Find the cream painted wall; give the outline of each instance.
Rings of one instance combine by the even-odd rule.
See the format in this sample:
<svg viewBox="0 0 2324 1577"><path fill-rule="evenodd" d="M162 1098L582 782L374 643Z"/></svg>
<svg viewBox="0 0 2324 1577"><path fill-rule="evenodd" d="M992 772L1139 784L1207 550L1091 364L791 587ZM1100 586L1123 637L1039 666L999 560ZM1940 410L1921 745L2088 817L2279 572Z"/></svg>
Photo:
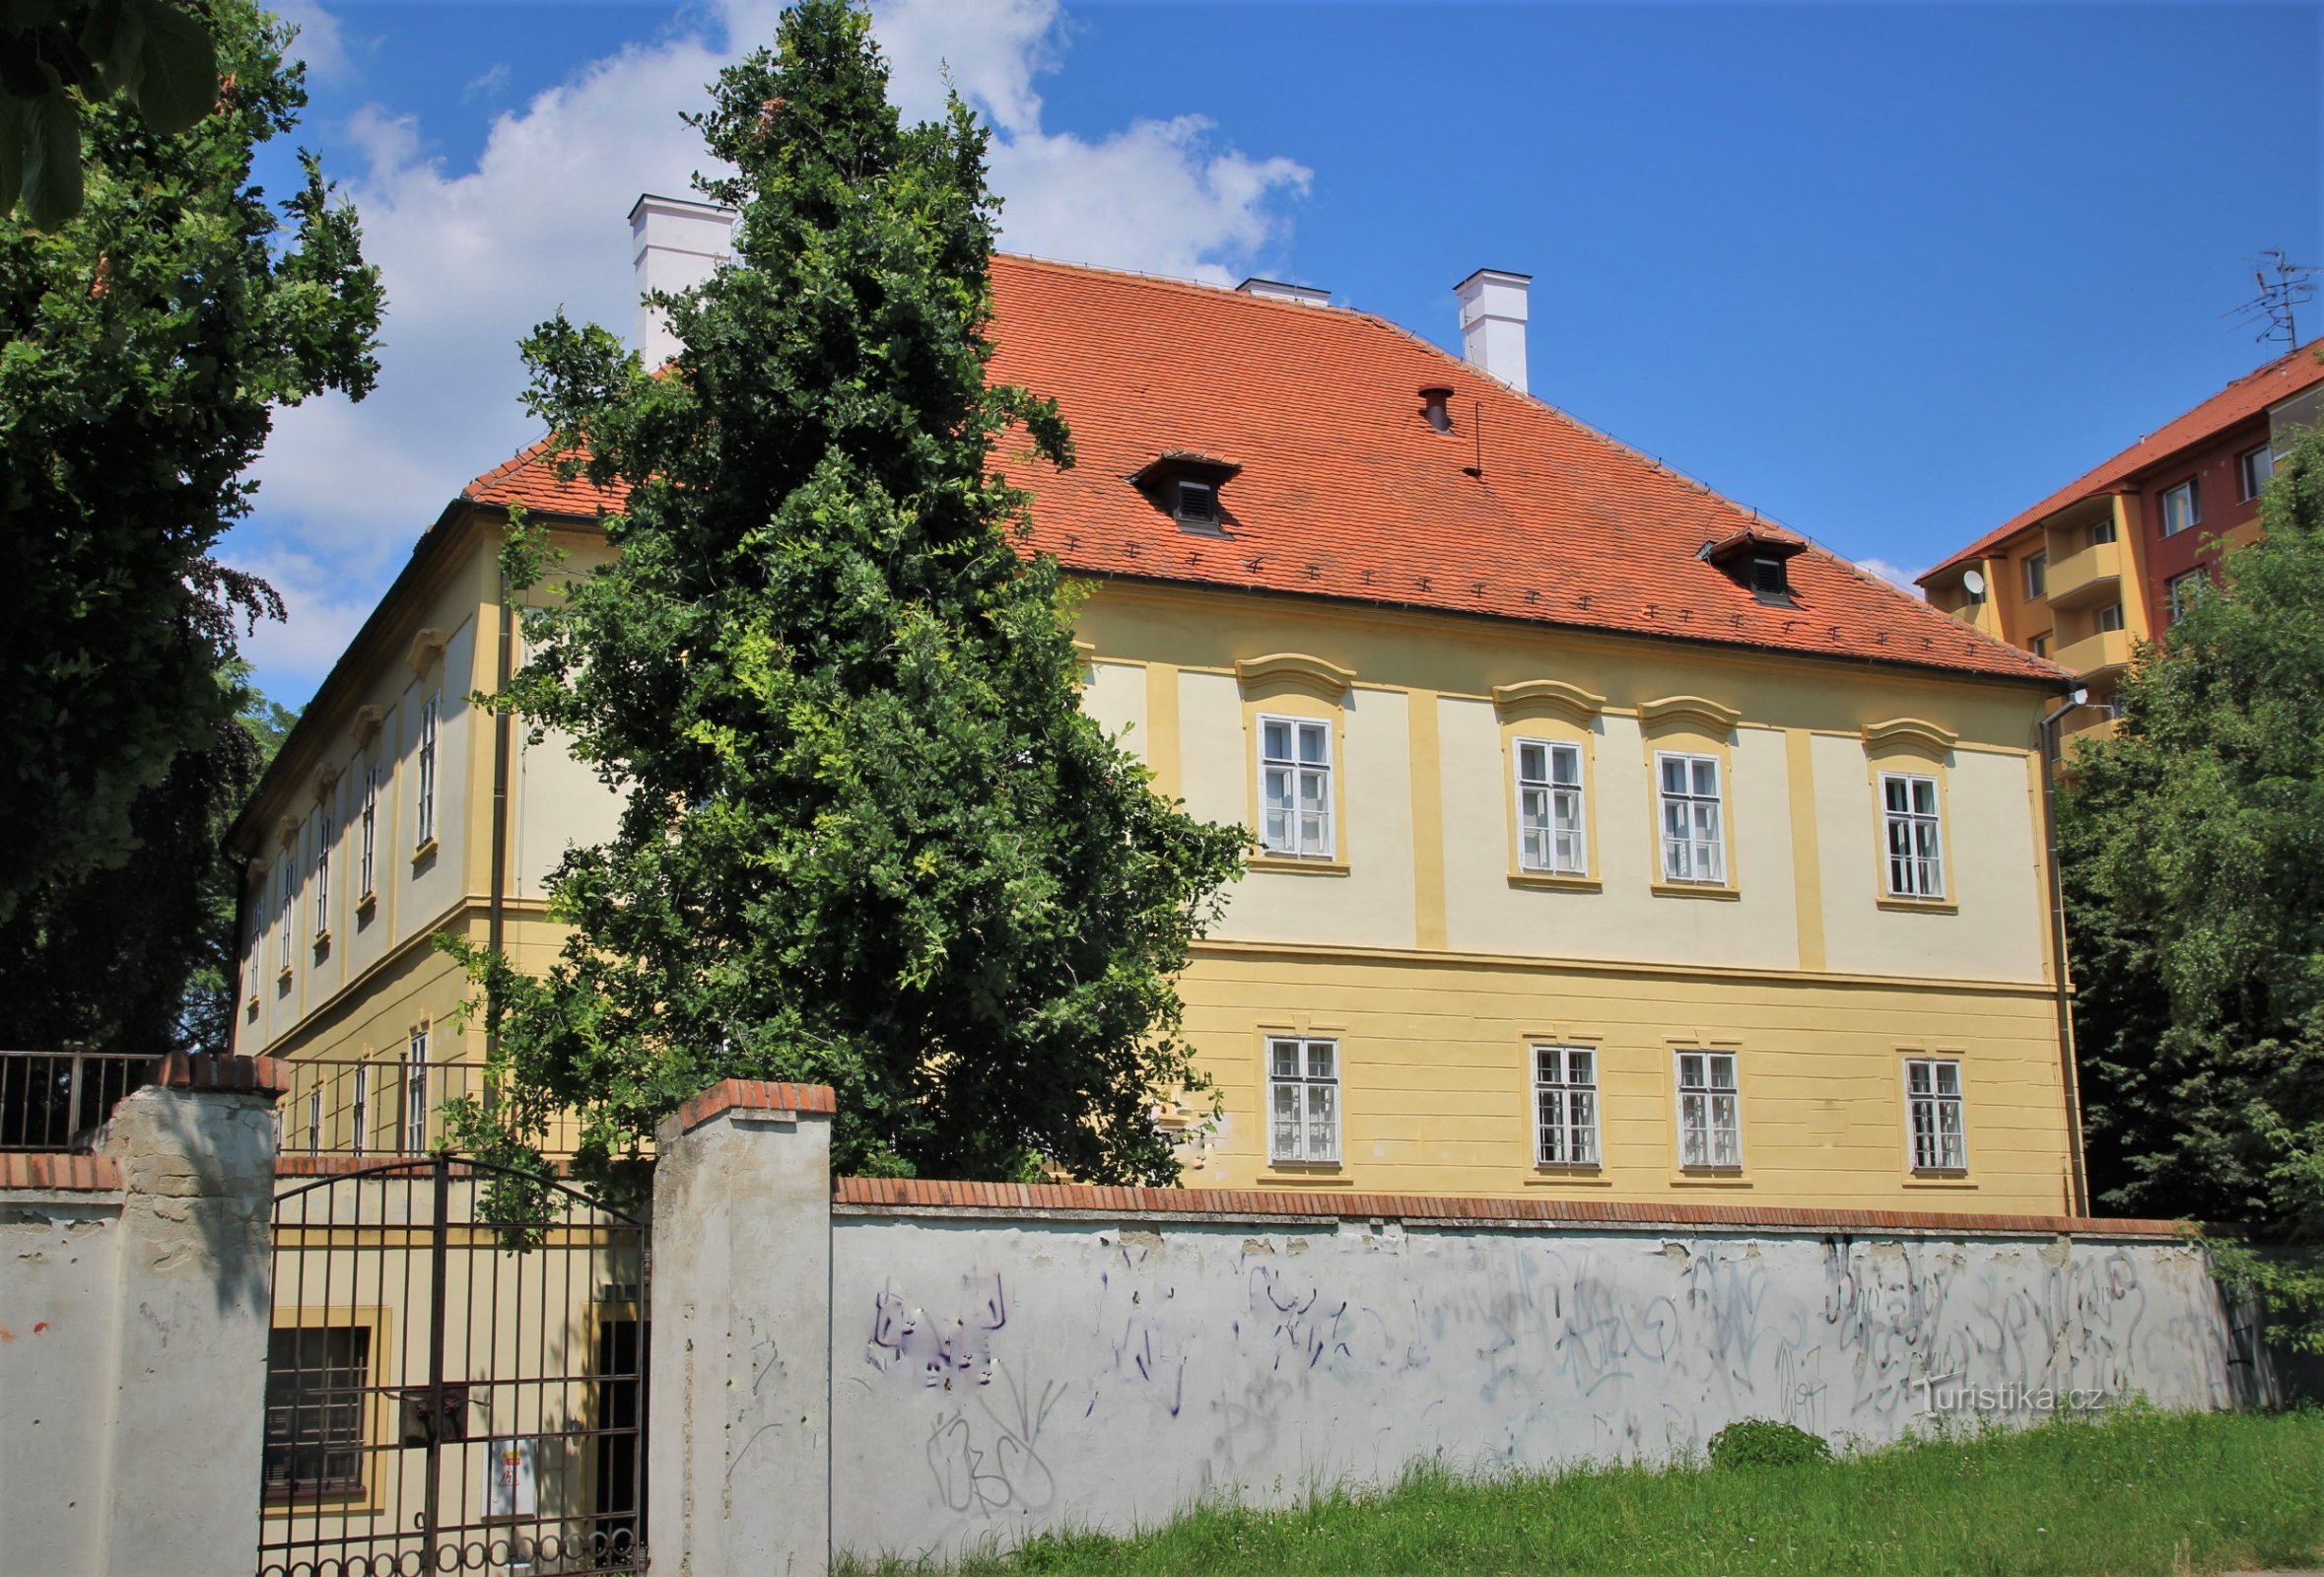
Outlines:
<svg viewBox="0 0 2324 1577"><path fill-rule="evenodd" d="M2024 754L1956 747L1942 765L1947 806L1943 830L1948 893L1958 912L1913 913L1879 907L1883 882L1881 839L1872 763L1861 738L1826 734L1812 740L1827 963L1833 971L1982 981L2043 981L2049 975L2043 915L2046 879L2036 842L2039 808ZM1929 762L1901 759L1887 763L1892 769L1930 772Z"/></svg>
<svg viewBox="0 0 2324 1577"><path fill-rule="evenodd" d="M1144 665L1100 661L1090 664L1090 675L1082 691L1083 709L1100 722L1108 735L1119 739L1128 748L1146 759L1144 733L1147 725Z"/></svg>
<svg viewBox="0 0 2324 1577"><path fill-rule="evenodd" d="M513 729L513 804L510 840L510 896L524 900L545 901L548 880L570 848L603 842L616 832L621 801L599 782L593 769L571 756L565 734L552 730L537 744L529 742L522 726Z"/></svg>

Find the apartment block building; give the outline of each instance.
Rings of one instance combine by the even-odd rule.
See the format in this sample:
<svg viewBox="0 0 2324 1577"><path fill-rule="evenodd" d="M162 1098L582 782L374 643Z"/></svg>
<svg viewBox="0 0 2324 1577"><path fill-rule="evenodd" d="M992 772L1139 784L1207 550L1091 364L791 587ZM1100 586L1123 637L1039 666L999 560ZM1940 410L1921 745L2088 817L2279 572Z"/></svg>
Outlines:
<svg viewBox="0 0 2324 1577"><path fill-rule="evenodd" d="M2324 394L2324 368L2317 340L2253 372L1955 553L1918 578L1933 604L1979 630L2076 671L2090 699L2061 721L2068 737L2112 731L2117 678L2130 663L2134 641L2154 639L2213 577L2224 547L2251 539L2259 530L2259 500L2287 429L2315 424Z"/></svg>
<svg viewBox="0 0 2324 1577"><path fill-rule="evenodd" d="M1181 983L1189 1034L1225 1114L1157 1091L1157 1120L1180 1131L1189 1185L2044 1212L2081 1209L2073 1072L2063 1045L2036 722L2072 681L2065 668L1934 609L1527 393L1528 280L1482 270L1458 287L1464 357L1313 290L1253 280L1233 290L1000 255L991 376L1059 398L1080 457L1068 472L1005 451L995 460L1034 495L1034 542L1091 589L1077 610L1085 704L1149 764L1158 790L1251 835L1246 873ZM545 888L562 852L611 829L615 799L562 750L470 704L521 659L495 559L513 506L548 528L577 571L604 560L601 519L621 499L561 478L538 447L470 482L444 512L307 711L232 838L247 858L240 1047L330 1069L284 1103L290 1151L425 1147L439 1134L434 1105L479 1059L481 1034L458 1014L471 988L429 938L448 929L542 967L562 943ZM715 211L650 198L634 213L641 277L663 283L716 261L724 222Z"/></svg>

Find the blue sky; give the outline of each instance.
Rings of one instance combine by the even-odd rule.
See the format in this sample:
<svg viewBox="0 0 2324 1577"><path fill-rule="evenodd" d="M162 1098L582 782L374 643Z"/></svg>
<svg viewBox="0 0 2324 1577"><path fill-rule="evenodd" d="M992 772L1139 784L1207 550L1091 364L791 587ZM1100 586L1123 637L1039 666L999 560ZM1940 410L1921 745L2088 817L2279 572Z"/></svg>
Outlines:
<svg viewBox="0 0 2324 1577"><path fill-rule="evenodd" d="M908 108L933 107L941 64L1000 128L993 167L1013 249L1229 282L1253 272L1304 281L1454 345L1453 283L1478 265L1533 273L1533 392L1856 559L1917 571L2267 358L2232 310L2264 246L2324 263L2324 32L2312 5L1059 5L1056 0L893 0L874 9ZM385 377L365 406L322 401L285 417L263 465L259 509L228 547L286 589L294 621L253 641L262 685L302 702L444 501L527 438L513 339L559 305L629 327L627 206L642 187L681 192L695 146L675 118L728 53L772 34L766 0L707 4L290 5L314 69L306 140L359 203L390 295Z"/></svg>

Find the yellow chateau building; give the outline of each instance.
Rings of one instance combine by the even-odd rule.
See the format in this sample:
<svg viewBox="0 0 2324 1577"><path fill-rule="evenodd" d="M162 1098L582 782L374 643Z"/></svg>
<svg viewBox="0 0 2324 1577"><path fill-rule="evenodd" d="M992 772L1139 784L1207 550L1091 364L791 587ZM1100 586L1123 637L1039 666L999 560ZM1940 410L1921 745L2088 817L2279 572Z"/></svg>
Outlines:
<svg viewBox="0 0 2324 1577"><path fill-rule="evenodd" d="M1225 1105L1214 1126L1181 1110L1190 1186L2016 1212L2080 1211L2078 1129L2052 908L2037 725L2071 681L2063 669L1955 621L1525 394L1526 278L1484 270L1461 286L1464 358L1305 289L1257 281L1229 290L999 256L994 376L1059 398L1081 462L1062 474L1011 453L998 462L1035 495L1036 543L1095 586L1080 612L1086 706L1149 761L1161 791L1256 835L1248 871L1182 983L1190 1035ZM614 800L566 754L469 704L519 660L495 563L510 507L523 505L581 568L606 553L597 514L619 502L561 481L536 449L474 481L444 513L315 697L231 839L247 859L239 1047L309 1064L284 1108L286 1149L396 1151L433 1142L438 1102L472 1077L483 1036L455 1019L469 986L428 938L449 929L540 966L560 943L543 888L565 849L610 831ZM722 250L721 215L649 198L634 213L642 280L667 285Z"/></svg>

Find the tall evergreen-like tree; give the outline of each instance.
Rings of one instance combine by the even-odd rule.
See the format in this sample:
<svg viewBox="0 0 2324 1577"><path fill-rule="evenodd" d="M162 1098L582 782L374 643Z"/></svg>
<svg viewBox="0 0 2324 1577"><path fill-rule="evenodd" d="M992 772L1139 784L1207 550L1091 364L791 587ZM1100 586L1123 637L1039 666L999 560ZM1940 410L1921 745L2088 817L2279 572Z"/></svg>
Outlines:
<svg viewBox="0 0 2324 1577"><path fill-rule="evenodd" d="M2155 649L2142 652L2123 686L2124 714L2117 738L2076 749L2061 800L2061 833L2092 1177L2109 1206L2246 1225L2282 1245L2324 1240L2324 435L2305 433L2290 446L2263 498L2264 539L2226 554L2218 590L2199 597ZM2324 1349L2324 1278L2241 1257L2236 1262Z"/></svg>
<svg viewBox="0 0 2324 1577"><path fill-rule="evenodd" d="M986 135L957 100L943 122L901 127L864 11L844 0L806 0L783 17L777 45L723 71L698 126L730 176L697 182L708 198L739 210L735 263L666 306L685 350L657 377L602 330L550 321L528 343L535 407L590 478L630 489L607 533L619 556L527 620L531 655L509 700L537 728L557 728L625 799L617 836L569 857L554 880L553 914L575 928L556 968L534 979L465 948L500 1027L499 1102L471 1137L532 1143L559 1112L579 1115L584 1165L603 1173L634 1159L658 1117L723 1075L830 1082L840 1093L835 1151L843 1168L965 1177L1020 1177L1044 1163L1107 1183L1173 1180L1178 1166L1151 1110L1164 1092L1200 1084L1181 1038L1174 980L1239 862L1240 830L1196 823L1151 791L1147 772L1080 710L1066 591L1054 561L1017 553L1029 504L1002 467L1070 464L1069 436L1053 402L986 381L995 203L985 183Z"/></svg>
<svg viewBox="0 0 2324 1577"><path fill-rule="evenodd" d="M250 180L253 148L290 130L305 101L302 69L283 60L291 30L244 0L195 0L223 73L200 98L206 110L183 132L159 134L124 95L84 106L86 198L78 218L45 233L0 216L0 808L10 835L0 847L0 923L46 887L125 864L137 850L136 805L188 753L212 750L239 704L218 678L243 621L281 610L270 588L213 558L213 546L248 506L253 485L243 476L268 437L272 409L335 387L359 397L371 387L380 301L376 271L362 261L355 215L332 202L316 164L306 161L304 186L278 205Z"/></svg>

